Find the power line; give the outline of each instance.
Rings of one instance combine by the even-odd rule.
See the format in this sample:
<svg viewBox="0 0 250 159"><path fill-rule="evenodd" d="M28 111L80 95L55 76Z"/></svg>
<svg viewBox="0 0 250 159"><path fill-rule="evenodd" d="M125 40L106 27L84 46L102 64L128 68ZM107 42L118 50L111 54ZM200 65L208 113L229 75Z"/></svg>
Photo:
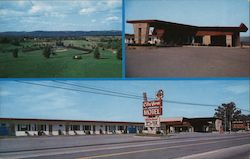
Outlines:
<svg viewBox="0 0 250 159"><path fill-rule="evenodd" d="M65 82L57 81L54 80L53 82L59 83L67 85L79 87L84 88L96 90L106 92L118 94L130 96L140 98L141 100L142 96L135 95L124 93L119 92L115 91L113 91L97 88L86 86L74 84ZM184 102L169 100L163 100L163 102L178 104L189 105L203 106L208 107L218 107L217 105L207 104L196 103ZM148 98L153 100L155 98Z"/></svg>
<svg viewBox="0 0 250 159"><path fill-rule="evenodd" d="M136 97L142 99L142 96L127 94L129 93L124 93L113 91L103 89L97 88L86 86L79 85L71 83L61 82L63 81L57 81L53 80L53 82L54 82L67 85L79 87L88 89L100 91L107 92L115 94L118 94L127 96Z"/></svg>
<svg viewBox="0 0 250 159"><path fill-rule="evenodd" d="M44 84L35 83L24 81L17 81L15 82L23 83L27 84L40 86L54 88L67 90L79 92L89 93L96 94L111 96L119 97L128 98L134 99L138 99L139 98L125 96L112 94L106 93L97 92L89 91L82 90L76 89L68 88L57 86L48 85ZM142 100L142 97L141 98Z"/></svg>
<svg viewBox="0 0 250 159"><path fill-rule="evenodd" d="M73 91L88 93L103 95L110 96L125 98L127 98L141 100L143 99L142 96L134 95L126 93L124 93L113 91L102 89L86 86L79 85L75 84L58 81L54 81L56 80L52 81L58 83L62 84L67 85L84 88L90 89L95 91L90 91L75 89L62 87L60 86L54 86L43 84L34 83L25 81L16 81L16 82L28 84L41 86L46 87L61 89ZM169 100L163 100L163 102L176 104L187 105L199 106L206 107L211 107L216 108L219 106L217 105L208 104L194 103L188 102L184 102ZM244 111L250 112L250 111L245 109L237 108L238 109ZM101 91L103 92L94 92L96 91ZM149 99L153 99L155 98L151 98ZM105 93L108 92L110 93Z"/></svg>

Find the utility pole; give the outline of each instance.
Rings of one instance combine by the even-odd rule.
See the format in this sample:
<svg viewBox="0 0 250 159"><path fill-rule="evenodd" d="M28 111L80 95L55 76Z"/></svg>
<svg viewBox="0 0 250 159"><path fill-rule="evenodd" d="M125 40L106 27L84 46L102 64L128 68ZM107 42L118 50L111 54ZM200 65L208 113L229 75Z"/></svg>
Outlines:
<svg viewBox="0 0 250 159"><path fill-rule="evenodd" d="M229 119L229 128L231 134L231 119L232 117L230 112L229 116L230 114Z"/></svg>
<svg viewBox="0 0 250 159"><path fill-rule="evenodd" d="M226 117L226 106L224 109L225 113L224 111L225 119L224 118L225 122L224 120L225 124L225 126L224 124L225 128L225 133L226 131L226 120L227 122Z"/></svg>

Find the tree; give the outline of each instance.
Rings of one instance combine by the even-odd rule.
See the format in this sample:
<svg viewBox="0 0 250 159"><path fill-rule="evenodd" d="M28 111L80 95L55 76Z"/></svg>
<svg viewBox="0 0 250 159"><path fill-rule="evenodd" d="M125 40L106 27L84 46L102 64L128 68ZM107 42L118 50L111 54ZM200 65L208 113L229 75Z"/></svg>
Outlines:
<svg viewBox="0 0 250 159"><path fill-rule="evenodd" d="M12 53L12 54L14 58L18 58L18 48L15 48Z"/></svg>
<svg viewBox="0 0 250 159"><path fill-rule="evenodd" d="M18 39L14 39L12 42L12 44L16 46L20 46L20 43Z"/></svg>
<svg viewBox="0 0 250 159"><path fill-rule="evenodd" d="M122 50L121 46L118 50L117 55L117 59L122 60Z"/></svg>
<svg viewBox="0 0 250 159"><path fill-rule="evenodd" d="M94 51L94 58L96 59L100 59L100 55L99 48L97 46Z"/></svg>
<svg viewBox="0 0 250 159"><path fill-rule="evenodd" d="M51 46L46 46L43 51L43 56L46 58L50 58L50 56L52 52L51 49L52 51Z"/></svg>
<svg viewBox="0 0 250 159"><path fill-rule="evenodd" d="M225 128L226 126L226 130L225 131L230 129L231 122L240 118L241 114L241 110L237 110L236 105L234 102L231 102L226 104L225 103L220 106L219 105L217 109L214 110L216 111L214 115L214 117L218 118L222 120L222 124L224 127Z"/></svg>
<svg viewBox="0 0 250 159"><path fill-rule="evenodd" d="M64 43L60 40L58 41L56 41L56 46L64 46Z"/></svg>
<svg viewBox="0 0 250 159"><path fill-rule="evenodd" d="M4 37L0 39L0 43L10 43L10 39L6 37Z"/></svg>

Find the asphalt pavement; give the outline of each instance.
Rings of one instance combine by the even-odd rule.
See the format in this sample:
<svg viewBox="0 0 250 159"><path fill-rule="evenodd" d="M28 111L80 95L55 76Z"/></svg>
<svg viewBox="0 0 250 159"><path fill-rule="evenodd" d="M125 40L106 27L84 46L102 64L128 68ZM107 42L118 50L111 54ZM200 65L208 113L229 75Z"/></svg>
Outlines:
<svg viewBox="0 0 250 159"><path fill-rule="evenodd" d="M48 138L51 140L45 140L51 142L60 143L57 147L53 146L49 148L38 149L34 149L32 145L30 145L30 151L27 146L21 150L16 147L12 148L10 145L7 152L2 149L0 156L2 158L26 158L43 159L47 158L64 159L90 159L94 158L115 159L152 159L150 158L159 159L167 159L171 158L182 159L223 159L249 159L250 155L250 133L240 133L222 134L202 133L204 134L196 133L189 133L187 134L180 134L162 137L146 137L130 135L105 135L95 136L89 140L84 140L87 136L59 137L44 137L43 140ZM82 140L81 144L89 142L88 144L82 145L65 147L65 146L69 140L63 140L64 137L73 140ZM1 139L1 148L10 141L14 144L15 141L20 140L20 138L10 138L12 139ZM42 140L34 140L38 138L32 138L34 141L30 140L30 138L21 138L25 142L29 143L42 142ZM110 142L102 143L102 138L104 141L114 139ZM18 146L22 148L22 145Z"/></svg>
<svg viewBox="0 0 250 159"><path fill-rule="evenodd" d="M183 78L191 77L195 78L204 77L250 77L250 48L237 48L215 47L164 47L160 48L152 47L132 47L135 49L126 49L126 77L145 78L149 77L154 78L174 77Z"/></svg>

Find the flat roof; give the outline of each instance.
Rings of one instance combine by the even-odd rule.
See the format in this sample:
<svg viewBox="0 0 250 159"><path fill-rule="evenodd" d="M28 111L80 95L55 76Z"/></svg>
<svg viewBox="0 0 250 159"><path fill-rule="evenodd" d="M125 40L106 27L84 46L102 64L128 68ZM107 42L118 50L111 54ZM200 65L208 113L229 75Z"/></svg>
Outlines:
<svg viewBox="0 0 250 159"><path fill-rule="evenodd" d="M120 124L145 124L142 122L133 122L117 121L101 121L95 120L97 121L93 120L70 120L54 119L42 119L26 118L0 118L0 120L15 121L13 120L22 121L31 121L46 122L82 122L97 123L105 123Z"/></svg>
<svg viewBox="0 0 250 159"><path fill-rule="evenodd" d="M1 120L10 121L25 121L42 122L78 122L95 123L102 123L119 124L144 124L144 122L135 122L117 121L108 121L90 120L72 120L54 119L46 119L28 118L0 118L0 122ZM173 118L161 118L161 123L181 123L185 121L209 121L218 119L219 118L212 117L208 117L190 118L180 117L177 117Z"/></svg>
<svg viewBox="0 0 250 159"><path fill-rule="evenodd" d="M138 23L149 23L151 25L157 25L179 27L183 27L191 29L195 29L207 31L221 30L226 31L231 31L246 32L248 29L244 23L242 23L238 26L196 26L184 24L172 22L159 20L153 19L149 19L151 20L127 20L127 23L133 23L131 24Z"/></svg>

